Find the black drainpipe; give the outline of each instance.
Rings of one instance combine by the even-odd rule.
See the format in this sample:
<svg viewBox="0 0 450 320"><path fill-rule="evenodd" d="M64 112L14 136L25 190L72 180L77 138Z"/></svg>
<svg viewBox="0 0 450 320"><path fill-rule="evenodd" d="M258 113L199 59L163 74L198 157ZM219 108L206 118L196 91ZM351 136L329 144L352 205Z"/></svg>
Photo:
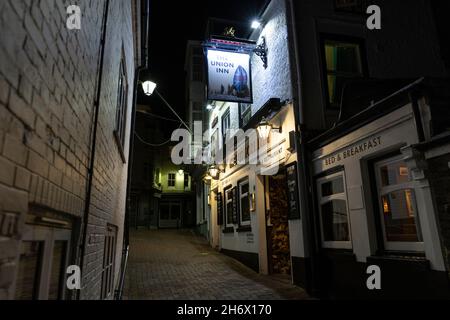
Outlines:
<svg viewBox="0 0 450 320"><path fill-rule="evenodd" d="M115 300L121 300L122 298L129 251L129 219L131 208L131 197L132 179L134 155L134 149L136 117L136 110L141 71L142 71L148 68L149 61L148 54L149 44L148 46L149 28L150 4L150 0L142 0L145 4L145 10L143 10L142 19L145 23L144 34L142 38L144 45L142 52L142 57L141 66L135 69L134 89L132 109L132 114L129 145L128 170L126 197L126 208L124 226L123 248L121 270L120 275L119 286L115 293Z"/></svg>
<svg viewBox="0 0 450 320"><path fill-rule="evenodd" d="M294 110L297 135L296 133L296 147L298 159L297 164L297 180L299 183L300 198L303 223L303 228L304 234L303 241L306 240L305 251L305 256L309 258L309 270L305 270L306 274L306 290L314 296L320 296L320 287L318 282L319 276L319 268L316 255L317 249L316 245L317 241L315 231L313 199L313 185L310 172L309 157L309 152L307 145L308 133L306 127L304 115L305 99L304 100L302 79L300 67L300 54L298 41L298 34L296 28L295 8L293 0L286 0L287 9L288 31L290 35L291 46L290 50L294 53L291 59L292 88L294 95Z"/></svg>
<svg viewBox="0 0 450 320"><path fill-rule="evenodd" d="M80 244L80 261L79 266L81 270L81 276L83 279L84 264L84 260L87 242L87 230L91 199L92 186L96 151L97 134L100 103L102 88L103 73L105 52L107 25L109 12L110 0L106 0L103 19L101 42L101 50L100 57L96 90L96 96L94 102L94 110L93 129L92 129L90 157L88 172L88 181L86 190L84 216L82 222L82 240ZM81 290L78 290L77 295L78 301L80 298Z"/></svg>

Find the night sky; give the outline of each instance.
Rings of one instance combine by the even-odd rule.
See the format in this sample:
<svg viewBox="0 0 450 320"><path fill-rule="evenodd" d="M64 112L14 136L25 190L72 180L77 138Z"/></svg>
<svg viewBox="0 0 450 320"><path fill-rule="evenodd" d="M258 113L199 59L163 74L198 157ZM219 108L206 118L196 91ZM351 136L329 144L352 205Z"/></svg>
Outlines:
<svg viewBox="0 0 450 320"><path fill-rule="evenodd" d="M204 40L207 18L214 17L232 20L250 24L253 19L257 17L267 0L230 0L226 1L212 0L171 1L161 0L151 0L150 27L150 38L149 45L150 49L149 70L141 75L141 80L150 79L158 84L158 90L168 101L184 117L186 103L185 98L185 76L184 69L186 45L187 40ZM173 118L174 117L157 97L145 98L141 92L138 103L151 105L153 113ZM172 128L165 126L168 133Z"/></svg>

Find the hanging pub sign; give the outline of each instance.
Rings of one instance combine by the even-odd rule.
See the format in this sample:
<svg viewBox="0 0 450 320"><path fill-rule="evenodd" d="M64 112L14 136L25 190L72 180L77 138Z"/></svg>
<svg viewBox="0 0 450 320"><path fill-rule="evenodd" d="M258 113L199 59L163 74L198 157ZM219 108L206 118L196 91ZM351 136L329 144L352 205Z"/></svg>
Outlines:
<svg viewBox="0 0 450 320"><path fill-rule="evenodd" d="M293 164L289 165L286 169L288 193L288 199L289 209L288 216L290 220L300 219L299 200L298 193L297 176L296 163L294 162Z"/></svg>
<svg viewBox="0 0 450 320"><path fill-rule="evenodd" d="M234 52L209 48L207 49L208 91L208 100L222 101L242 103L253 103L251 76L251 71L250 54L247 52Z"/></svg>

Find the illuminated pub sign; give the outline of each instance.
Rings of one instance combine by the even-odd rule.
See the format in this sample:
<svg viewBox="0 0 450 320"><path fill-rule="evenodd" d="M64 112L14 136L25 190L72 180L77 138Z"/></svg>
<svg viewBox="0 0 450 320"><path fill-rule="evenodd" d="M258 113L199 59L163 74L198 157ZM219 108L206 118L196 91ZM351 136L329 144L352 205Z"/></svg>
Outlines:
<svg viewBox="0 0 450 320"><path fill-rule="evenodd" d="M227 51L209 48L207 51L208 77L208 100L222 101L244 103L253 103L251 76L251 66L249 53Z"/></svg>

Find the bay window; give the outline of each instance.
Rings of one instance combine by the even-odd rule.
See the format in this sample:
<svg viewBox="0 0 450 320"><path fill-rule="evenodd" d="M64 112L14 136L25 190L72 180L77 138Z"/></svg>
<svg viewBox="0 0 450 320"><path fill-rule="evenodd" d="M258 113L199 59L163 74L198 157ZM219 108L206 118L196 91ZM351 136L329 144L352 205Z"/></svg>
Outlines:
<svg viewBox="0 0 450 320"><path fill-rule="evenodd" d="M418 216L414 186L414 182L411 177L411 173L406 164L401 157L395 157L375 163L375 170L379 209L382 230L382 234L385 250L423 251L423 241L420 226L419 216Z"/></svg>

